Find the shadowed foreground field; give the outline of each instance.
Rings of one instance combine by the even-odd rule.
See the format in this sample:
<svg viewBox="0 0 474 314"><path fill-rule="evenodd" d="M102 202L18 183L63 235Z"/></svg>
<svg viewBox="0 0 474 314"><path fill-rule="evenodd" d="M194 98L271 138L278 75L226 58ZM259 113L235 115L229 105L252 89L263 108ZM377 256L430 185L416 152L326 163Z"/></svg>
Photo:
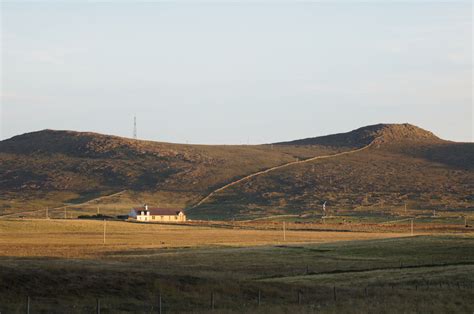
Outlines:
<svg viewBox="0 0 474 314"><path fill-rule="evenodd" d="M151 225L120 222L106 222L106 245L103 244L103 221L47 220L0 220L0 313L25 313L29 295L30 313L94 313L99 298L101 313L158 313L160 294L162 313L191 312L197 313L210 311L213 303L215 312L304 313L321 312L354 313L443 312L472 313L474 306L474 237L470 234L428 234L409 237L406 233L287 231L284 242L281 230L249 230L188 226Z"/></svg>

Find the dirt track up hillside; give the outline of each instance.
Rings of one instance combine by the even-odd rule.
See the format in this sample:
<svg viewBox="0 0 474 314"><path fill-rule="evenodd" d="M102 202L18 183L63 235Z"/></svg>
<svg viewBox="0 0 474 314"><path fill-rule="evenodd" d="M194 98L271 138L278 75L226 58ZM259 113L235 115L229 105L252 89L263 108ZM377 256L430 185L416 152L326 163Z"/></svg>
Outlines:
<svg viewBox="0 0 474 314"><path fill-rule="evenodd" d="M190 208L191 209L201 205L211 198L215 194L224 190L230 187L255 177L261 175L277 170L298 164L308 163L316 160L333 158L345 155L356 153L365 150L369 148L376 143L379 138L376 138L369 144L363 147L353 150L334 154L330 155L317 156L302 160L295 161L273 167L250 174L244 177L237 180L231 182L213 191L203 198L197 204Z"/></svg>

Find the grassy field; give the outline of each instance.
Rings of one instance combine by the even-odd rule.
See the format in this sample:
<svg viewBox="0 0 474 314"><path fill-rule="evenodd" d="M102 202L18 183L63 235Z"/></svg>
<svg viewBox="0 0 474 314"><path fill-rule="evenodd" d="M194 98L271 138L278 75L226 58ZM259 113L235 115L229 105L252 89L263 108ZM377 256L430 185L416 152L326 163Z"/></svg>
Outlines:
<svg viewBox="0 0 474 314"><path fill-rule="evenodd" d="M81 220L57 219L37 220L0 220L0 256L26 256L89 258L95 258L107 252L128 250L151 249L188 248L200 247L255 246L280 244L284 242L282 227L260 230L268 224L257 226L249 230L231 229L231 225L219 228L217 224L204 225L198 224L181 226L177 225L149 224L115 221ZM407 236L409 233L371 233L323 232L302 231L286 230L285 235L285 242L290 243L310 242L317 243ZM104 224L106 232L106 237L104 246Z"/></svg>
<svg viewBox="0 0 474 314"><path fill-rule="evenodd" d="M282 229L271 227L268 222L258 225L254 222L232 225L204 224L183 226L107 221L106 226L106 243L103 242L104 221L55 220L0 220L0 313L24 313L29 295L31 313L90 313L95 311L98 298L103 313L146 313L157 312L161 294L163 313L191 312L196 313L211 311L213 297L215 312L222 313L256 312L261 313L368 313L425 313L434 312L471 313L474 309L474 236L472 232L456 233L434 229L417 232L411 237L409 232L374 231L349 231L296 230L297 224L289 222L284 241Z"/></svg>

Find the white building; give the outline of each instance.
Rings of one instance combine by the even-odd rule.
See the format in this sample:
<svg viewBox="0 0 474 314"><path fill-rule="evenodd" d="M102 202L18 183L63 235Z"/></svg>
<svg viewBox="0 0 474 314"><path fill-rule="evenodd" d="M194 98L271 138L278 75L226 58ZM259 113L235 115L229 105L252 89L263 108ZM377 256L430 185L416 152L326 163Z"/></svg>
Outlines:
<svg viewBox="0 0 474 314"><path fill-rule="evenodd" d="M129 218L134 219L138 221L145 222L186 222L186 217L184 213L181 209L159 208L151 208L146 205L139 208L133 208L129 214Z"/></svg>

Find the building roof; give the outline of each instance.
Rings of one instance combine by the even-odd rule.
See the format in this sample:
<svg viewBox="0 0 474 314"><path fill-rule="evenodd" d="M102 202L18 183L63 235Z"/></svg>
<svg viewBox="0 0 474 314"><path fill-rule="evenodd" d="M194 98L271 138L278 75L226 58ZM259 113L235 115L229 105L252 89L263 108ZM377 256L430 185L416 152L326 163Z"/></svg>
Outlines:
<svg viewBox="0 0 474 314"><path fill-rule="evenodd" d="M150 212L150 215L164 215L162 216L173 215L171 216L177 215L181 212L183 212L182 209L164 208L152 208L148 207L148 212ZM134 208L133 210L138 213L139 213L142 211L146 211L144 207L139 207L141 208Z"/></svg>

